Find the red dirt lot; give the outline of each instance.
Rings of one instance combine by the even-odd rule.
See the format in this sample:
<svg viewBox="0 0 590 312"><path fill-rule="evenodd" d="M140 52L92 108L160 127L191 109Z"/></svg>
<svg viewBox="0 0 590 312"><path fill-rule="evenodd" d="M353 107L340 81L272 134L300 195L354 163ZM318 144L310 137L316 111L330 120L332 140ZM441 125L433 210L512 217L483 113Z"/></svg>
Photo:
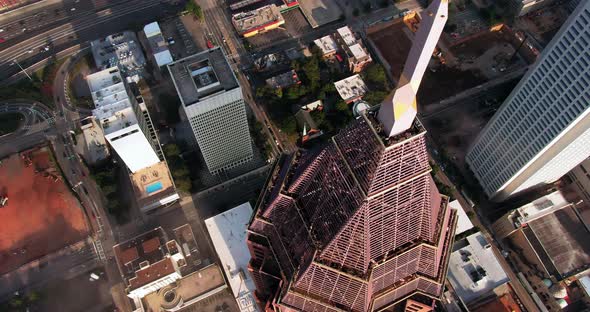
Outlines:
<svg viewBox="0 0 590 312"><path fill-rule="evenodd" d="M7 205L0 208L0 219L2 223L0 227L0 275L13 270L31 261L58 250L85 238L89 232L80 204L70 191L51 161L48 147L44 147L16 154L2 160L0 167L0 196L8 197Z"/></svg>

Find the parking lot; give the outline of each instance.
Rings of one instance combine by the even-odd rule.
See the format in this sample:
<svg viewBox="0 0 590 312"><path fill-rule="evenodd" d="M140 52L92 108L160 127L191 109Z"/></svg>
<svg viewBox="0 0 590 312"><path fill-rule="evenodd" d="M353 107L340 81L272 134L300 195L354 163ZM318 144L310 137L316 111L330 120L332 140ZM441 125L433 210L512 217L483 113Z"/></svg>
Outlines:
<svg viewBox="0 0 590 312"><path fill-rule="evenodd" d="M191 18L187 16L178 17L165 21L160 24L163 36L165 37L169 44L169 48L172 55L175 60L194 54L201 49L194 42L201 43L191 36L186 27L184 21L189 20L189 25L191 25L190 20ZM202 44L204 47L204 42L201 38Z"/></svg>

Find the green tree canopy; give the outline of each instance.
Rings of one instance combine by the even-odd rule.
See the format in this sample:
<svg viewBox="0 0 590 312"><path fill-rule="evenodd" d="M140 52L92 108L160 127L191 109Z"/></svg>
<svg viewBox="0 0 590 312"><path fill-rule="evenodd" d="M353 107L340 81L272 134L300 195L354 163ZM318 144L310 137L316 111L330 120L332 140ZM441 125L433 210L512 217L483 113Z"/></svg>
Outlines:
<svg viewBox="0 0 590 312"><path fill-rule="evenodd" d="M192 14L195 17L200 21L202 22L204 19L204 15L202 9L195 1L196 0L189 0L186 5L185 8L185 10Z"/></svg>

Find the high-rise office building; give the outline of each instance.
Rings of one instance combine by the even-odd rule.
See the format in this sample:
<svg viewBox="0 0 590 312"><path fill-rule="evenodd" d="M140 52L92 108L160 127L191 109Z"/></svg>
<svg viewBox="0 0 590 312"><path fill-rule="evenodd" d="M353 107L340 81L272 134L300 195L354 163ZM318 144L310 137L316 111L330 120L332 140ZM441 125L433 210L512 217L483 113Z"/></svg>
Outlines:
<svg viewBox="0 0 590 312"><path fill-rule="evenodd" d="M428 304L439 298L444 287L448 257L456 223L456 212L447 207L448 198L440 195L431 176L425 144L425 130L415 117L415 95L421 75L419 71L425 69L446 20L448 0L435 0L424 13L422 21L411 50L418 57L409 57L395 94L381 105L380 111L366 110L350 125L333 138L325 147L319 150L303 150L294 154L282 156L273 169L250 224L247 240L252 257L248 268L257 287L256 295L261 304L279 311L376 311L401 304L410 297Z"/></svg>
<svg viewBox="0 0 590 312"><path fill-rule="evenodd" d="M191 127L208 169L213 174L218 174L246 163L253 159L253 150L249 132L246 110L241 88L221 49L217 47L179 60L168 65L175 86L181 101L182 110Z"/></svg>
<svg viewBox="0 0 590 312"><path fill-rule="evenodd" d="M533 67L527 73L479 135L466 156L466 161L488 196L496 200L502 200L512 195L535 186L555 181L585 159L590 155L590 1L584 1L576 9L552 40Z"/></svg>

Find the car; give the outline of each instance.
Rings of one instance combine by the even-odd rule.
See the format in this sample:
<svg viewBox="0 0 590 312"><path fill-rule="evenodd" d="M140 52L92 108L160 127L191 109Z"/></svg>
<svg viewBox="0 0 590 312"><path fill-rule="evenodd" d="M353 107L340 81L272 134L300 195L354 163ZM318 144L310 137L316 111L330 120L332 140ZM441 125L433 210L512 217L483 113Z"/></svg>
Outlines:
<svg viewBox="0 0 590 312"><path fill-rule="evenodd" d="M33 51L34 50L30 49L25 52L29 54L33 53Z"/></svg>
<svg viewBox="0 0 590 312"><path fill-rule="evenodd" d="M214 48L214 47L213 43L209 40L207 40L206 45L207 43L207 48L210 49Z"/></svg>
<svg viewBox="0 0 590 312"><path fill-rule="evenodd" d="M5 38L0 37L0 43L3 43L7 40Z"/></svg>

